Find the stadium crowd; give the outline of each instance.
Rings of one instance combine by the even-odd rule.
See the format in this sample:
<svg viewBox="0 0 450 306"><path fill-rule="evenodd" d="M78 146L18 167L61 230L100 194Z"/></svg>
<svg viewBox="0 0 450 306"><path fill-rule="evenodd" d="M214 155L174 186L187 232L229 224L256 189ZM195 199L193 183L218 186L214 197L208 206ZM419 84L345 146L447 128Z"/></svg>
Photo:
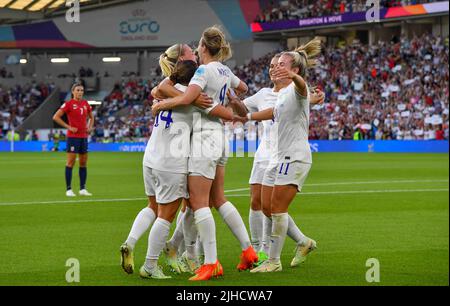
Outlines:
<svg viewBox="0 0 450 306"><path fill-rule="evenodd" d="M311 111L310 138L335 140L346 139L395 139L399 140L426 139L449 139L449 91L448 86L449 76L448 59L449 55L448 40L430 35L424 35L411 40L401 37L398 42L381 42L372 46L363 45L358 43L341 48L327 47L320 58L320 64L311 75L310 84L319 87L325 92L327 98L322 108ZM264 87L271 86L268 74L268 64L273 54L268 55L236 69L235 73L249 84L251 94Z"/></svg>
<svg viewBox="0 0 450 306"><path fill-rule="evenodd" d="M370 46L356 42L343 48L331 47L325 48L320 58L320 65L311 71L309 81L311 86L317 86L325 92L326 98L324 106L312 108L310 120L310 139L332 140L355 139L434 140L449 139L449 97L448 38L435 37L431 35L424 35L410 40L403 37L391 42L383 42ZM161 81L160 72L156 68L149 79L142 78L133 73L125 75L104 100L102 105L93 109L96 121L92 141L100 142L146 141L151 133L153 124L150 110L153 100L150 93L151 89ZM53 85L33 84L9 89L0 88L0 137L5 137L12 124L17 127L45 98L52 89ZM268 71L268 64L275 52L256 60L251 60L245 65L235 67L234 73L249 85L249 95L256 93L261 88L271 86ZM243 139L245 134L249 140L255 139L257 131L254 125L248 125L245 130L241 127L228 124L229 136Z"/></svg>
<svg viewBox="0 0 450 306"><path fill-rule="evenodd" d="M100 107L94 109L95 121L96 119L95 129L92 140L99 142L146 141L150 135L153 120L150 107L153 100L150 93L151 89L161 81L161 78L156 77L151 80L146 80L132 76L128 78L123 77L121 82L116 84L110 95L107 96Z"/></svg>
<svg viewBox="0 0 450 306"><path fill-rule="evenodd" d="M365 11L366 9L366 0L280 0L276 1L272 0L267 2L260 13L253 21L262 23L267 22L271 22L285 20L291 20L325 16L347 13ZM384 8L412 5L421 3L436 2L431 0L380 0L380 8L386 7Z"/></svg>
<svg viewBox="0 0 450 306"><path fill-rule="evenodd" d="M396 42L381 42L377 45L369 46L358 43L341 48L327 47L320 58L320 64L311 75L311 85L320 87L326 94L326 103L320 108L313 109L311 116L310 138L324 140L361 139L377 139L412 140L417 139L434 140L449 139L448 71L448 38L444 39L428 35L408 40L402 37ZM152 121L150 111L152 100L149 90L162 79L157 77L149 81L132 77L121 82L105 100L103 105L96 111L97 124L93 138L104 142L144 139L151 133ZM252 60L246 65L235 67L234 73L249 85L249 94L254 94L261 88L270 86L268 64L275 53L271 53L259 59ZM234 131L238 140L244 138L244 129L228 124L228 131ZM256 127L249 125L246 132L247 138L251 140L256 138ZM235 136L230 132L230 138Z"/></svg>
<svg viewBox="0 0 450 306"><path fill-rule="evenodd" d="M26 118L35 110L39 107L39 106L52 91L55 87L54 84L33 83L31 84L27 84L23 86L17 85L11 88L7 88L0 85L0 139L7 138L13 127L16 128L21 125Z"/></svg>

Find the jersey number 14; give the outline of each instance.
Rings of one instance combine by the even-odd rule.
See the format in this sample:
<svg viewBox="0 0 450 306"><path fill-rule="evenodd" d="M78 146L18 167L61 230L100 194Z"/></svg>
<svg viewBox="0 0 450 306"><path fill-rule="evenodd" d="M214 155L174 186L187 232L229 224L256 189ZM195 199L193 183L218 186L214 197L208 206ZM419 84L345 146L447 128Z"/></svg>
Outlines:
<svg viewBox="0 0 450 306"><path fill-rule="evenodd" d="M154 127L158 127L159 126L159 122L160 120L166 122L165 125L165 129L169 128L171 124L172 122L173 124L172 114L172 110L168 110L170 111L161 111L157 116L155 119L155 122Z"/></svg>

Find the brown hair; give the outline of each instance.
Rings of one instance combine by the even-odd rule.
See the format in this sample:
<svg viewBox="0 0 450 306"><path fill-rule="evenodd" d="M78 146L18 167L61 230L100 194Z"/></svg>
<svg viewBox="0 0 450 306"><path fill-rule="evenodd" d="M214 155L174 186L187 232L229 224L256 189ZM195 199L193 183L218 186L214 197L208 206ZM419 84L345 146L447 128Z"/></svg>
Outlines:
<svg viewBox="0 0 450 306"><path fill-rule="evenodd" d="M230 44L226 40L225 35L222 31L219 26L211 26L203 31L201 39L200 44L206 47L206 48L212 57L220 62L224 62L232 57L232 52Z"/></svg>
<svg viewBox="0 0 450 306"><path fill-rule="evenodd" d="M83 87L84 90L84 85L82 83L78 82L77 82L73 84L71 88L71 99L75 98L74 97L73 92L76 87Z"/></svg>
<svg viewBox="0 0 450 306"><path fill-rule="evenodd" d="M187 61L182 61L177 64L173 72L170 77L170 79L175 85L176 83L187 86L194 75L198 67L196 62L189 60L185 60Z"/></svg>

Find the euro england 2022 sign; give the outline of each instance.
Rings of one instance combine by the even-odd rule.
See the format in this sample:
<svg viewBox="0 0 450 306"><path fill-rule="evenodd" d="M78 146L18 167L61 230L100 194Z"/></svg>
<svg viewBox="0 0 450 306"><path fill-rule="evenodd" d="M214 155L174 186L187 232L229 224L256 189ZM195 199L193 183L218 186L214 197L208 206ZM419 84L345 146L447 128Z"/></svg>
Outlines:
<svg viewBox="0 0 450 306"><path fill-rule="evenodd" d="M119 23L119 29L122 41L141 41L158 40L158 34L160 30L160 26L158 22L147 16L147 11L143 9L136 9L132 11L132 17Z"/></svg>

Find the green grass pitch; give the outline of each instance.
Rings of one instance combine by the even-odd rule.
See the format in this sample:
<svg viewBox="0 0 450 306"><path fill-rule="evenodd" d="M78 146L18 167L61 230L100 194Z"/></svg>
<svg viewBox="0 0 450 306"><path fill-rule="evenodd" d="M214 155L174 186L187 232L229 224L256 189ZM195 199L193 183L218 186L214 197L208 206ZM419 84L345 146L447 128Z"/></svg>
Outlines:
<svg viewBox="0 0 450 306"><path fill-rule="evenodd" d="M0 285L68 285L65 279L67 258L78 258L81 270L81 282L77 285L206 285L358 285L449 285L449 200L448 196L449 154L314 154L314 164L303 191L291 206L290 212L304 233L317 240L319 249L298 269L290 269L289 263L293 255L294 243L287 238L282 257L283 271L278 273L254 275L235 271L240 252L239 245L216 212L218 253L225 270L225 278L199 284L188 282L188 275L175 276L168 281L142 280L137 274L127 275L120 268L119 246L125 240L135 216L146 204L142 180L141 153L90 153L88 188L95 195L91 200L76 198L77 203L67 203L68 199L64 196L64 169L65 155L61 153L1 153L0 158L0 246L2 257L0 263ZM226 188L229 199L237 206L247 225L249 206L248 181L252 163L251 158L231 158L227 167ZM366 260L374 257L380 261L380 283L366 283ZM136 269L144 262L148 237L146 233L136 246ZM74 190L78 190L77 168L74 172Z"/></svg>

